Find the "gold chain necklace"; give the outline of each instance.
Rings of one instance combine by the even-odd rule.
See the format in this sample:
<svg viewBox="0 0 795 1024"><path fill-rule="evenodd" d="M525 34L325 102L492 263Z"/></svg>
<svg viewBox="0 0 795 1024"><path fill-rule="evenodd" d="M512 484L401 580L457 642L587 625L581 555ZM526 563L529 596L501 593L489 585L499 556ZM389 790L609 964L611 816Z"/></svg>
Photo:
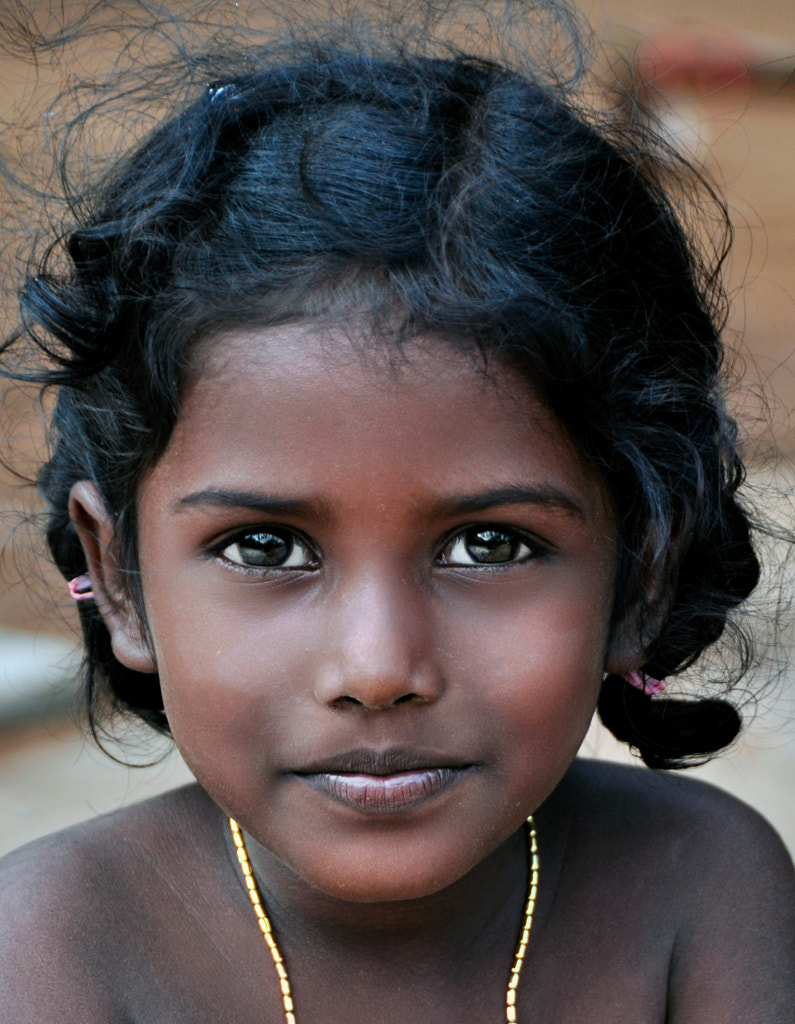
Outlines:
<svg viewBox="0 0 795 1024"><path fill-rule="evenodd" d="M270 952L279 978L284 1008L286 1024L297 1024L291 987L285 965L273 934L271 923L265 911L249 859L243 835L236 821L230 817L229 823L245 883L262 933ZM506 997L506 1019L509 1024L516 1024L516 995L532 923L538 887L539 861L536 830L532 816L527 819L529 843L529 881L524 923L517 946L514 963L510 975Z"/></svg>

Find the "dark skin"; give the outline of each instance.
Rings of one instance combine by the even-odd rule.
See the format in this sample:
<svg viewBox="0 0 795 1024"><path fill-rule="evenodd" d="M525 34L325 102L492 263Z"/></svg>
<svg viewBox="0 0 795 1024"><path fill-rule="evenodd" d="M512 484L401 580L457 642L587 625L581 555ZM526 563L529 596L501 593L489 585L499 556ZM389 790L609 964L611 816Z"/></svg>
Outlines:
<svg viewBox="0 0 795 1024"><path fill-rule="evenodd" d="M708 786L619 767L577 762L537 815L542 854L541 896L520 988L519 1020L587 1024L789 1024L793 996L791 864L773 832L755 813ZM284 1020L274 974L236 867L219 808L196 786L44 839L5 859L2 875L3 934L0 961L0 998L8 1024L214 1022L281 1024ZM424 905L380 905L381 929L356 928L356 907L339 903L335 929L315 929L270 908L295 988L299 1022L498 1022L504 1021L504 994L524 897L523 859L519 848L504 871L482 888L461 884Z"/></svg>
<svg viewBox="0 0 795 1024"><path fill-rule="evenodd" d="M538 906L519 992L518 1021L650 1024L785 1024L793 1003L791 864L775 835L754 813L714 790L667 777L572 761L590 721L604 671L627 671L643 663L632 621L610 628L617 535L610 496L524 381L504 367L482 369L440 342L419 341L391 368L377 351L360 356L342 336L320 339L304 328L223 338L209 349L165 454L141 484L139 541L146 629L125 598L113 553L111 518L88 482L74 487L71 510L86 549L95 593L122 663L158 675L175 740L201 784L35 843L7 859L0 870L0 1003L9 1022L283 1022L277 979L238 869L225 816L239 820L293 984L298 1024L481 1024L505 1020L505 992L527 895L527 854L523 819L535 811L542 861Z"/></svg>

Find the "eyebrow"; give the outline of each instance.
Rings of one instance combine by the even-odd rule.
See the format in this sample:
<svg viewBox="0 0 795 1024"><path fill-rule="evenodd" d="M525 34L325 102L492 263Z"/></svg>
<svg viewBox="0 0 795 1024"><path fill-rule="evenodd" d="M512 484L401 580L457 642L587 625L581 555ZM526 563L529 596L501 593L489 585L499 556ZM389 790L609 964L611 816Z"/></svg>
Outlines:
<svg viewBox="0 0 795 1024"><path fill-rule="evenodd" d="M303 516L314 514L322 514L326 509L326 503L307 499L280 497L259 492L217 489L207 489L192 493L180 499L176 504L176 512L196 507L243 508L259 512L266 515Z"/></svg>
<svg viewBox="0 0 795 1024"><path fill-rule="evenodd" d="M451 496L443 501L442 508L449 514L469 514L484 511L497 506L516 504L526 504L540 506L584 519L585 513L582 506L563 490L547 483L533 486L508 486L495 488L469 495L465 494Z"/></svg>
<svg viewBox="0 0 795 1024"><path fill-rule="evenodd" d="M540 506L584 519L584 509L567 493L549 484L532 486L503 486L472 494L451 495L442 499L438 506L439 514L451 516L476 513L503 505L520 504ZM186 495L176 503L176 510L180 511L196 507L243 508L269 516L330 517L330 508L326 501L287 497L249 491L216 489L206 489Z"/></svg>

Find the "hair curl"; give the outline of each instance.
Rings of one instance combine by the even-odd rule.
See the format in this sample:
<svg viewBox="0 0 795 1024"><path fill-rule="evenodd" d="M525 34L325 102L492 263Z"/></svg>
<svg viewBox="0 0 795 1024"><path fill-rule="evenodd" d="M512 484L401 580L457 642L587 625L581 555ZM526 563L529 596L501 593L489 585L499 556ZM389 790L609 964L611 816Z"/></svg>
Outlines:
<svg viewBox="0 0 795 1024"><path fill-rule="evenodd" d="M647 133L586 112L561 78L438 46L435 53L392 43L366 43L320 37L208 60L216 76L78 201L79 218L30 273L22 293L23 327L5 346L32 339L44 356L45 368L5 371L58 389L51 424L52 455L37 479L50 510L47 536L54 559L66 579L83 573L87 565L66 505L74 482L92 480L112 513L131 596L140 603L136 573L136 496L141 478L164 451L179 413L181 389L196 360L197 345L233 327L352 315L393 339L435 333L517 366L538 389L590 462L601 469L617 505L621 540L613 623L635 615L646 650L645 672L661 679L683 671L724 633L729 613L754 589L760 571L737 492L743 478L734 424L725 411L721 374L722 299L717 275L724 248L712 262L699 256L665 187L659 154ZM598 700L602 721L655 767L683 767L727 745L739 731L739 713L721 697L652 699L609 675ZM90 714L127 710L167 733L157 679L128 670L113 657L109 634L94 604L81 602ZM740 672L748 659L747 641L740 635Z"/></svg>

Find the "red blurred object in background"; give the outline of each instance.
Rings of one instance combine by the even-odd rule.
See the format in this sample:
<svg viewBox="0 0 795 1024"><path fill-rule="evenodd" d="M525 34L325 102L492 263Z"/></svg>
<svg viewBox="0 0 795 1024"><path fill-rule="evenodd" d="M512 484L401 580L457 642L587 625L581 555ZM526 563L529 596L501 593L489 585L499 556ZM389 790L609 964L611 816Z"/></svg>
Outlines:
<svg viewBox="0 0 795 1024"><path fill-rule="evenodd" d="M774 39L731 31L715 25L679 23L661 28L639 43L635 52L635 72L647 88L666 94L681 93L704 95L720 90L734 90L749 91L753 85L773 80L780 86L795 80L795 47Z"/></svg>

